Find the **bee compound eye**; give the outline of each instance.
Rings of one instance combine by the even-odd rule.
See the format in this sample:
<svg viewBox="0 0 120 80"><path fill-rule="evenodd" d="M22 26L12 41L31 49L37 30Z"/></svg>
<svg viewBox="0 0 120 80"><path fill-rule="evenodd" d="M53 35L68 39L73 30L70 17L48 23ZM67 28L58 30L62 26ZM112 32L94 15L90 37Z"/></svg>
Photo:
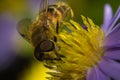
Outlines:
<svg viewBox="0 0 120 80"><path fill-rule="evenodd" d="M54 50L55 46L53 42L54 41L48 40L43 40L39 45L40 51L44 52L48 52Z"/></svg>

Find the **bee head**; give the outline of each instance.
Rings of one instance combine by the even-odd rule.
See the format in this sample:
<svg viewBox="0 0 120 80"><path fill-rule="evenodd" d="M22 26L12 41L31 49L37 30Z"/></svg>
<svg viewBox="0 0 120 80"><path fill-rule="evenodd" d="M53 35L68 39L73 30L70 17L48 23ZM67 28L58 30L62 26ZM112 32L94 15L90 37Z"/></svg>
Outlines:
<svg viewBox="0 0 120 80"><path fill-rule="evenodd" d="M43 61L44 59L44 52L54 51L53 50L55 49L55 45L54 45L53 41L49 40L44 40L42 41L36 46L34 51L34 55L39 61Z"/></svg>

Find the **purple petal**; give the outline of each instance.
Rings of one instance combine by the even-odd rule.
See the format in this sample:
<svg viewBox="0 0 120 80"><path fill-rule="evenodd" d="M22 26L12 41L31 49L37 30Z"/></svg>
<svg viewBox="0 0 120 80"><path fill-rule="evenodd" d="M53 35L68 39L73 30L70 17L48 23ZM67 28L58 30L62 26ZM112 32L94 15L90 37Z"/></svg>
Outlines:
<svg viewBox="0 0 120 80"><path fill-rule="evenodd" d="M105 40L104 46L111 46L120 44L120 23L114 27L118 27L108 35Z"/></svg>
<svg viewBox="0 0 120 80"><path fill-rule="evenodd" d="M118 27L116 26L115 28L115 25L120 18L120 7L119 7L116 13L111 21L109 27L110 25L108 32L107 30L106 37L108 35ZM113 28L114 28L114 29L113 30Z"/></svg>
<svg viewBox="0 0 120 80"><path fill-rule="evenodd" d="M94 68L88 70L87 76L87 80L110 80L110 77L106 76L105 74L100 71L98 67L94 67Z"/></svg>
<svg viewBox="0 0 120 80"><path fill-rule="evenodd" d="M120 64L116 62L105 57L104 58L101 62L100 62L98 66L99 66L100 70L107 75L115 80L120 80Z"/></svg>
<svg viewBox="0 0 120 80"><path fill-rule="evenodd" d="M120 43L119 45L115 45L110 47L106 47L108 48L105 50L105 57L107 57L111 59L118 60L120 60Z"/></svg>
<svg viewBox="0 0 120 80"><path fill-rule="evenodd" d="M102 27L102 28L104 31L106 33L109 27L110 22L112 18L113 13L112 15L112 9L110 5L108 4L106 4L104 8L104 23Z"/></svg>

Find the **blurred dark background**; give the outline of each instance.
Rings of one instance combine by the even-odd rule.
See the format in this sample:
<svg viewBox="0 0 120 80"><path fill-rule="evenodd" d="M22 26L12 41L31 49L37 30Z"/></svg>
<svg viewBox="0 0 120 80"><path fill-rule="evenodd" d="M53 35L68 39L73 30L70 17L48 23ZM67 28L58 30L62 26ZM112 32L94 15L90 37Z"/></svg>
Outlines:
<svg viewBox="0 0 120 80"><path fill-rule="evenodd" d="M33 51L32 46L19 35L17 31L17 24L22 18L29 17L31 18L36 16L38 12L40 1L41 0L0 0L0 80L46 80L44 77L46 76L45 71L46 73L47 69L43 67L42 63L38 62L34 57L33 55ZM120 0L61 0L69 4L73 10L75 14L75 15L74 19L78 22L81 22L80 15L83 15L91 18L97 25L101 26L103 22L103 15L104 5L106 4L110 4L113 10L113 12L114 14L120 4ZM49 0L52 4L56 0ZM57 0L57 1L61 1L59 0Z"/></svg>

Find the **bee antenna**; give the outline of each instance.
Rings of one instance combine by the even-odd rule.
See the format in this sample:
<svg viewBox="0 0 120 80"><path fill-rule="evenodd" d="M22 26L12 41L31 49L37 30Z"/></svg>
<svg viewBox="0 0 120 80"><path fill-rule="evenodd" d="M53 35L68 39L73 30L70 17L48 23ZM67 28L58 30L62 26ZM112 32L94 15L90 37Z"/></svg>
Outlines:
<svg viewBox="0 0 120 80"><path fill-rule="evenodd" d="M47 11L49 2L47 1L49 0L40 0L39 12L39 14L41 10L45 9L46 13Z"/></svg>
<svg viewBox="0 0 120 80"><path fill-rule="evenodd" d="M48 5L49 4L48 1L49 0L45 0L45 1L44 5L45 9L44 22L44 26L47 26L47 17Z"/></svg>
<svg viewBox="0 0 120 80"><path fill-rule="evenodd" d="M48 3L49 5L48 0L46 0L46 4L45 2L46 6L45 5L46 9L46 13L47 13L48 7Z"/></svg>

